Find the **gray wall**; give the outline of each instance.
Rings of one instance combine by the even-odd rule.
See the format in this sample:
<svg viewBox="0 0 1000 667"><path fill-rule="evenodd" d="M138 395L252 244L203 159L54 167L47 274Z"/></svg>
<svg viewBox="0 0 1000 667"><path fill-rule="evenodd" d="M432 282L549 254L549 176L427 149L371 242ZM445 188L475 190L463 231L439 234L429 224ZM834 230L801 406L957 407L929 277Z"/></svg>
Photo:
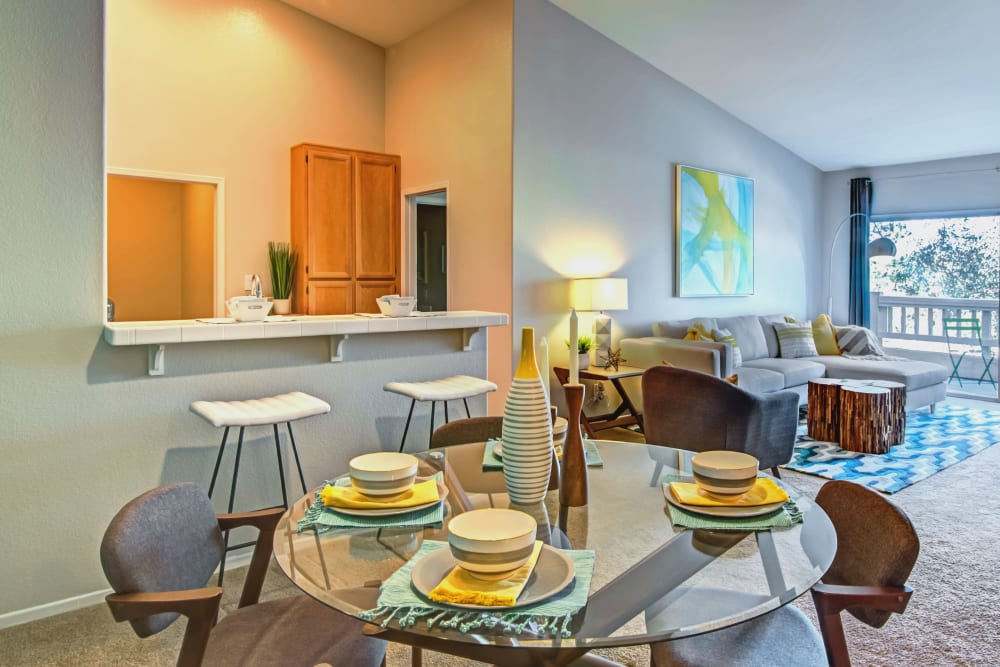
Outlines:
<svg viewBox="0 0 1000 667"><path fill-rule="evenodd" d="M154 378L146 376L146 348L111 348L102 341L103 127L102 0L0 0L0 92L0 150L5 164L0 185L0 247L5 258L0 269L4 314L0 321L0 482L3 492L0 557L0 625L25 616L8 613L105 589L97 548L108 521L126 500L158 484L182 479L208 484L220 432L187 411L196 399L240 399L300 389L331 401L333 413L301 422L296 432L309 485L346 468L347 458L362 452L397 447L409 402L380 388L389 379L427 379L455 373L486 375L485 335L474 336L474 351L461 354L459 332L355 336L345 343L347 362L330 365L326 338L167 345L167 376ZM266 430L254 431L242 469L238 508L247 509L280 501L271 445ZM411 447L427 442L428 417L416 420ZM485 412L485 400L472 405L477 414Z"/></svg>
<svg viewBox="0 0 1000 667"><path fill-rule="evenodd" d="M518 0L515 4L514 37L514 327L535 326L547 336L554 363L565 364L568 302L566 274L612 275L629 278L630 306L627 312L614 312L614 337L651 335L650 324L656 320L701 315L789 312L803 317L819 296L818 273L812 268L819 258L816 229L821 200L821 173L814 167L551 4L537 0ZM751 297L700 299L674 298L674 166L679 163L751 177L755 180L755 294ZM579 258L588 258L589 267L574 266Z"/></svg>
<svg viewBox="0 0 1000 667"><path fill-rule="evenodd" d="M1000 154L973 157L896 165L854 169L827 173L823 177L823 260L824 280L829 267L830 245L839 222L850 213L850 178L868 177L873 180L873 215L893 214L938 213L1000 210ZM838 241L833 260L834 322L846 322L848 291L848 230L844 229ZM825 309L827 295L823 294L822 305Z"/></svg>

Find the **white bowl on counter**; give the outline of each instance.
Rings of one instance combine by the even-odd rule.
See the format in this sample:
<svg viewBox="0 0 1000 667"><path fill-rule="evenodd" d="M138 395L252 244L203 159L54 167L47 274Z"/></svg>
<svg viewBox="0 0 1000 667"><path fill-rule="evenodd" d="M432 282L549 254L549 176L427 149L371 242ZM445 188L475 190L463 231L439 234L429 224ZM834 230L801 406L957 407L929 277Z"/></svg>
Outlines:
<svg viewBox="0 0 1000 667"><path fill-rule="evenodd" d="M246 322L251 321L263 321L270 311L273 305L272 301L268 299L249 296L237 296L229 299L226 303L226 305L231 317L238 321Z"/></svg>
<svg viewBox="0 0 1000 667"><path fill-rule="evenodd" d="M409 316L415 308L417 303L416 297L404 297L397 295L386 295L388 296L379 297L376 301L380 311L384 315L390 317L402 317Z"/></svg>

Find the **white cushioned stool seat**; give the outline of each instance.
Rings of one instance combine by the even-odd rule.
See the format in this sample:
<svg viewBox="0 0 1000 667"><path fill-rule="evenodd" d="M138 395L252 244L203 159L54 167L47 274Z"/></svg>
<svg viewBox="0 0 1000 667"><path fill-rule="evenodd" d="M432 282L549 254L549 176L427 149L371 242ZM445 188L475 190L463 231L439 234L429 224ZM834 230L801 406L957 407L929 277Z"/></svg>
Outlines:
<svg viewBox="0 0 1000 667"><path fill-rule="evenodd" d="M307 417L330 412L331 406L322 400L302 392L292 392L271 397L239 401L194 401L189 409L217 427L264 425L289 422Z"/></svg>
<svg viewBox="0 0 1000 667"><path fill-rule="evenodd" d="M437 402L444 402L445 422L449 421L448 414L448 401L461 399L464 404L467 417L471 417L467 399L497 390L497 385L491 381L466 375L458 375L442 379L420 382L389 382L384 385L384 390L412 398L411 405L404 429L399 451L403 452L416 401L431 402L430 434L432 439L434 428L434 411Z"/></svg>
<svg viewBox="0 0 1000 667"><path fill-rule="evenodd" d="M390 382L384 385L384 390L406 396L419 401L439 401L454 400L472 397L497 390L497 385L487 380L470 376L460 375L437 380L422 382Z"/></svg>

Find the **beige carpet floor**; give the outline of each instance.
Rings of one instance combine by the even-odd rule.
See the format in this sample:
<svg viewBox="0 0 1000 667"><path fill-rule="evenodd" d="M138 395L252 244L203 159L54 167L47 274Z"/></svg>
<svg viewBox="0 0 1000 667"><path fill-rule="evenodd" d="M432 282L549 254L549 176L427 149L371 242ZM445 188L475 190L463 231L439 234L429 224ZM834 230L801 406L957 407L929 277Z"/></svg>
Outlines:
<svg viewBox="0 0 1000 667"><path fill-rule="evenodd" d="M921 553L910 580L914 594L906 614L894 617L883 629L874 630L845 615L845 625L853 661L856 666L1000 666L1000 494L996 488L1000 469L1000 446L995 446L890 497L909 514L921 538ZM154 639L138 640L126 624L115 624L105 606L99 605L0 631L0 665L11 667L87 665L145 667L174 665L182 631L179 622ZM630 666L648 666L648 651L642 646L601 653ZM265 599L295 594L296 590L275 567L266 581ZM814 495L825 480L784 470L783 478L807 494ZM236 570L228 574L224 608L234 609L243 572ZM424 664L447 667L474 663L427 653ZM393 667L410 664L408 648L392 647L388 664ZM795 603L813 617L811 600L806 595Z"/></svg>

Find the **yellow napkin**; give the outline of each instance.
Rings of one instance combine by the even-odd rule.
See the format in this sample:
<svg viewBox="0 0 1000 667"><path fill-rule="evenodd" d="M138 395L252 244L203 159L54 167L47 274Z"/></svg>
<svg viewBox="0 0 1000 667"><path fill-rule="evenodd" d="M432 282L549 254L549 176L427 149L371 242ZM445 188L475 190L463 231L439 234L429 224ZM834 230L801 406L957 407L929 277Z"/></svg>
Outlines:
<svg viewBox="0 0 1000 667"><path fill-rule="evenodd" d="M427 596L433 601L455 604L465 604L485 606L513 606L524 588L538 559L542 546L542 541L536 541L532 553L527 562L507 578L497 581L487 581L476 578L457 565Z"/></svg>
<svg viewBox="0 0 1000 667"><path fill-rule="evenodd" d="M336 508L365 509L383 509L409 507L430 503L439 499L437 484L433 478L413 485L409 490L397 495L379 498L365 495L359 492L352 486L339 487L327 484L321 492L320 496L325 506Z"/></svg>
<svg viewBox="0 0 1000 667"><path fill-rule="evenodd" d="M787 502L789 498L786 492L769 478L758 478L754 486L746 493L732 499L723 499L719 496L712 495L702 490L694 483L673 482L669 484L670 490L675 500L685 505L710 506L722 506L749 507L781 502Z"/></svg>

